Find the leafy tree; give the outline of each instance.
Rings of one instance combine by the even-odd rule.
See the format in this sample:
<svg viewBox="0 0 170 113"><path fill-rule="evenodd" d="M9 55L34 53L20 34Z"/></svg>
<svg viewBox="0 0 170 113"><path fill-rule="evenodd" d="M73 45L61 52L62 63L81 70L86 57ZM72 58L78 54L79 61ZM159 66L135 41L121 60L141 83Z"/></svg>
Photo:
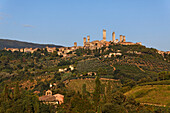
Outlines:
<svg viewBox="0 0 170 113"><path fill-rule="evenodd" d="M72 113L87 113L91 111L94 113L93 108L92 110L93 107L87 98L82 98L80 94L76 93L78 94L76 94L71 98L70 103L71 103L70 106L69 111Z"/></svg>
<svg viewBox="0 0 170 113"><path fill-rule="evenodd" d="M56 72L54 74L54 80L61 80L61 76L60 73Z"/></svg>
<svg viewBox="0 0 170 113"><path fill-rule="evenodd" d="M102 109L102 113L127 113L124 107L120 105L111 103L107 103L103 105Z"/></svg>
<svg viewBox="0 0 170 113"><path fill-rule="evenodd" d="M3 100L1 96L0 99L0 113L39 113L39 108L41 107L41 103L40 105L38 98L35 94L29 92L23 91L20 92L19 96L17 96L17 98L12 99L14 98L9 97L9 94L6 92L10 92L9 91L7 87L4 87L4 91L6 91L1 94L3 97L4 98ZM16 85L14 93L16 96L16 93L18 89L17 86L19 85ZM5 95L8 97L4 97ZM9 99L6 99L7 98Z"/></svg>
<svg viewBox="0 0 170 113"><path fill-rule="evenodd" d="M40 113L55 113L56 112L55 107L55 106L49 104L49 105L42 103L40 103L39 110Z"/></svg>
<svg viewBox="0 0 170 113"><path fill-rule="evenodd" d="M163 71L159 73L158 72L158 76L159 80L170 80L170 71Z"/></svg>

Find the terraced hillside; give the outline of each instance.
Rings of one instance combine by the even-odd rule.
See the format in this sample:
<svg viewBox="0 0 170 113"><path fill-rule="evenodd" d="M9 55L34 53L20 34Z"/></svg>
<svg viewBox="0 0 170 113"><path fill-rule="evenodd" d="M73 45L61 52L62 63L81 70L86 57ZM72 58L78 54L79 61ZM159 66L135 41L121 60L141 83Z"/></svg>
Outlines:
<svg viewBox="0 0 170 113"><path fill-rule="evenodd" d="M103 70L103 74L108 75L112 75L113 73L113 67L110 66L109 63L105 63L102 61L101 61L97 58L91 58L93 59L88 59L79 61L77 65L77 69L80 73L87 72L98 72L100 68L101 69L102 67ZM104 72L105 70L105 74Z"/></svg>
<svg viewBox="0 0 170 113"><path fill-rule="evenodd" d="M135 100L141 103L146 103L150 104L163 105L170 106L170 85L147 85L145 86L138 86L127 92L124 94L127 96L135 98Z"/></svg>
<svg viewBox="0 0 170 113"><path fill-rule="evenodd" d="M66 86L69 90L73 90L78 91L81 93L82 92L82 88L83 84L86 84L86 90L90 93L94 92L95 84L95 78L88 78L86 79L74 79L69 82ZM107 86L108 81L110 81L111 85L111 87L115 89L121 86L121 85L120 81L119 81L112 79L109 80L107 79L102 78L100 79L102 84L104 85L102 86Z"/></svg>

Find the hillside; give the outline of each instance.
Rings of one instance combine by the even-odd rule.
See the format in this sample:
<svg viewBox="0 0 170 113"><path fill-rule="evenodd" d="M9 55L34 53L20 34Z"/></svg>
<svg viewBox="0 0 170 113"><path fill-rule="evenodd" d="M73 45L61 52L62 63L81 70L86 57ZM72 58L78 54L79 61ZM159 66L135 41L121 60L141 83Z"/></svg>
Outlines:
<svg viewBox="0 0 170 113"><path fill-rule="evenodd" d="M120 79L122 82L127 79L132 79L136 81L141 80L139 79L150 77L155 80L157 76L157 72L158 73L162 71L170 71L170 65L169 61L170 59L170 55L166 55L166 61L165 59L162 55L158 54L156 49L151 48L147 48L144 46L137 45L129 46L115 45L111 45L107 48L104 48L104 47L100 49L91 51L89 50L77 50L78 55L84 55L83 60L78 61L77 64L77 70L81 73L92 72L101 73L101 76L105 76L116 79ZM122 55L113 56L107 57L110 53L121 53ZM86 55L86 57L85 56L84 54L91 54L91 56Z"/></svg>
<svg viewBox="0 0 170 113"><path fill-rule="evenodd" d="M51 47L57 47L55 48L63 47L59 45L47 44L43 44L31 43L19 41L13 40L4 39L0 39L0 49L4 49L5 47L8 48L45 48L46 46Z"/></svg>
<svg viewBox="0 0 170 113"><path fill-rule="evenodd" d="M78 92L82 93L82 88L83 84L86 84L86 90L90 93L94 92L95 88L95 78L89 78L85 79L77 79L69 80L71 81L67 83L66 87L71 90L80 91ZM102 84L103 84L103 87L107 86L109 80L111 84L112 89L113 88L116 89L116 88L121 86L120 81L117 81L113 79L108 80L103 78L100 79Z"/></svg>
<svg viewBox="0 0 170 113"><path fill-rule="evenodd" d="M21 80L21 82L31 79L36 79L41 76L45 76L54 75L54 73L58 73L58 69L62 68L69 67L69 65L74 65L75 69L69 76L64 76L63 72L61 75L61 80L68 79L76 77L80 77L80 75L87 76L87 73L91 72L96 73L100 76L105 78L118 79L120 80L122 84L126 84L128 80L133 80L137 82L143 81L150 80L150 79L154 81L156 80L159 72L166 71L170 71L170 63L167 61L170 59L170 55L167 55L165 61L162 55L158 54L156 50L152 48L147 48L144 46L137 45L131 46L114 45L114 44L107 47L103 47L100 49L91 50L83 49L79 49L75 50L71 53L67 53L73 55L70 57L63 57L57 54L57 51L53 53L46 53L46 51L37 51L33 54L16 52L18 53L13 53L5 51L0 51L0 83L6 83L10 81L14 81ZM122 55L118 56L104 57L107 55L114 52L117 53L119 51ZM129 51L135 52L136 51L142 54L129 53ZM53 82L56 82L54 78Z"/></svg>
<svg viewBox="0 0 170 113"><path fill-rule="evenodd" d="M82 48L72 49L72 51L68 50L57 50L57 49L53 52L49 52L44 49L35 51L34 53L22 52L15 52L0 50L0 92L3 92L6 84L11 92L17 82L20 88L21 89L32 93L36 93L40 96L43 96L47 90L51 90L53 94L62 94L66 100L64 100L64 107L66 110L71 102L75 103L79 106L77 99L77 97L81 105L83 105L82 98L85 99L84 102L91 106L95 107L94 102L101 100L101 106L115 106L115 101L117 107L121 109L128 110L129 112L135 110L139 107L142 107L141 111L149 109L145 106L139 106L138 102L143 103L155 104L160 105L169 105L168 99L170 98L169 91L169 87L170 73L170 55L168 54L164 56L158 53L156 49L151 48L147 48L141 45L128 45L126 46L118 44L110 44L109 46L91 50ZM167 109L162 106L156 106L149 112L157 111L157 109L163 111ZM101 93L101 98L95 100L96 94L99 98ZM136 101L132 98L128 98L127 96L135 97ZM66 54L66 56L60 55L60 53ZM109 55L114 53L119 53L116 55ZM63 106L59 109L63 110ZM97 82L95 78L98 78ZM108 104L111 102L113 104ZM95 86L98 84L98 87Z"/></svg>
<svg viewBox="0 0 170 113"><path fill-rule="evenodd" d="M135 98L135 100L141 103L145 103L159 105L163 105L170 106L170 101L169 103L170 97L170 85L147 85L145 86L138 86L125 93L126 96Z"/></svg>

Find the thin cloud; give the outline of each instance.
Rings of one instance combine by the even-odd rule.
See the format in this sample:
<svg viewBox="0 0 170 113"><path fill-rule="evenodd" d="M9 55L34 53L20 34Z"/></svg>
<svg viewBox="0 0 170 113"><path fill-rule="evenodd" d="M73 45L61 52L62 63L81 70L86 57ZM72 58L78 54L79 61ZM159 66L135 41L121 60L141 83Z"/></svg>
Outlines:
<svg viewBox="0 0 170 113"><path fill-rule="evenodd" d="M0 11L0 20L2 20L3 19L3 15Z"/></svg>
<svg viewBox="0 0 170 113"><path fill-rule="evenodd" d="M11 18L11 16L7 14L0 12L0 20L7 18Z"/></svg>
<svg viewBox="0 0 170 113"><path fill-rule="evenodd" d="M35 27L33 26L28 24L24 24L23 27L31 28Z"/></svg>

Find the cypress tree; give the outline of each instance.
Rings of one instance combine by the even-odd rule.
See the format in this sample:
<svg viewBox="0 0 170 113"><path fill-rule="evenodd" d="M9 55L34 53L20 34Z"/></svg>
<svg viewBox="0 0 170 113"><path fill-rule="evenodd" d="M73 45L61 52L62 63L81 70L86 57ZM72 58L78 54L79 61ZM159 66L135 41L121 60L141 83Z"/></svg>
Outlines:
<svg viewBox="0 0 170 113"><path fill-rule="evenodd" d="M19 96L19 83L17 82L15 87L14 90L14 99L17 99Z"/></svg>
<svg viewBox="0 0 170 113"><path fill-rule="evenodd" d="M33 107L34 105L34 111L35 113L39 113L39 103L38 96L34 96L33 100L34 99Z"/></svg>
<svg viewBox="0 0 170 113"><path fill-rule="evenodd" d="M86 84L83 84L82 87L82 93L83 99L86 93Z"/></svg>
<svg viewBox="0 0 170 113"><path fill-rule="evenodd" d="M111 98L112 100L111 93L112 93L110 81L108 81L108 83L106 91L106 101L107 103L111 103Z"/></svg>
<svg viewBox="0 0 170 113"><path fill-rule="evenodd" d="M2 93L2 96L4 100L5 101L9 100L9 93L8 86L6 84Z"/></svg>
<svg viewBox="0 0 170 113"><path fill-rule="evenodd" d="M101 83L98 76L97 75L95 82L96 85L93 97L94 105L95 103L96 109L99 105L100 100L101 88Z"/></svg>

